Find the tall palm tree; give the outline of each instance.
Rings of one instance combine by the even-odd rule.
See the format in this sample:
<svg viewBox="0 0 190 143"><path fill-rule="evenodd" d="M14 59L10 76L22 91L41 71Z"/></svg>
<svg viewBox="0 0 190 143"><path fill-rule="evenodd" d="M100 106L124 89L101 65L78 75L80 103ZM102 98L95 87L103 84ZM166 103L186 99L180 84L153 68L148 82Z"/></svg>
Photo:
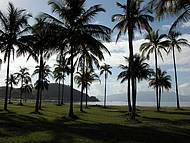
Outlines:
<svg viewBox="0 0 190 143"><path fill-rule="evenodd" d="M152 30L147 34L145 39L149 41L144 43L143 43L140 48L141 53L142 51L142 55L148 54L147 55L148 60L150 55L150 54L154 53L155 63L155 68L156 74L157 75L158 64L158 54L163 60L162 51L163 49L166 53L167 51L167 49L166 49L169 45L169 41L164 39L166 36L167 35L163 34L159 35L159 31L158 30L156 31L152 31ZM156 86L156 95L157 107L157 111L159 111L158 100L158 86ZM158 77L156 76L156 78Z"/></svg>
<svg viewBox="0 0 190 143"><path fill-rule="evenodd" d="M57 14L59 18L52 17L52 16L47 14L43 14L44 17L48 20L52 22L56 23L60 30L59 30L62 34L66 35L67 42L69 46L70 61L71 69L71 95L70 100L69 117L73 117L74 113L73 112L73 82L74 64L73 60L75 55L75 50L76 52L79 47L79 46L83 46L85 48L87 47L83 45L81 45L81 41L82 37L86 38L91 42L87 42L96 47L95 45L100 45L100 40L109 40L110 38L110 29L105 26L96 24L89 24L93 19L95 15L99 12L104 12L105 10L100 6L102 5L97 5L93 6L86 10L84 6L86 1L87 0L82 0L78 1L74 0L60 0L56 1L54 0L50 0L49 3L53 9L53 13ZM101 47L105 49L105 46L102 45ZM62 41L65 41L65 39L62 38ZM97 39L94 38L96 37Z"/></svg>
<svg viewBox="0 0 190 143"><path fill-rule="evenodd" d="M158 104L158 108L160 109L161 98L161 94L163 90L164 89L169 90L171 87L171 76L166 74L168 73L165 71L161 71L161 70L159 67L157 70L157 76L156 78L156 73L153 74L153 79L152 77L149 81L149 86L154 88L158 87L159 89Z"/></svg>
<svg viewBox="0 0 190 143"><path fill-rule="evenodd" d="M122 4L117 2L117 6L123 10L123 13L121 14L116 14L112 16L112 21L118 21L118 22L113 29L118 29L119 31L116 41L120 38L122 34L124 34L128 31L129 50L130 63L129 64L130 72L133 73L134 64L133 63L133 39L135 36L134 31L137 29L141 31L141 29L151 29L150 25L149 24L150 21L153 21L153 17L150 15L150 11L148 7L142 7L143 1L141 0L127 0L126 4ZM135 83L134 79L133 74L128 74L131 76L132 86L132 93L133 103L135 103ZM133 119L135 119L136 109L135 105L133 104L132 116L130 117ZM128 99L130 95L130 80L128 80Z"/></svg>
<svg viewBox="0 0 190 143"><path fill-rule="evenodd" d="M15 75L13 74L11 74L9 79L8 84L10 85L9 98L9 102L7 103L12 104L11 99L12 95L13 85L17 85L18 83Z"/></svg>
<svg viewBox="0 0 190 143"><path fill-rule="evenodd" d="M148 63L145 62L147 59L143 57L142 58L139 54L135 54L133 58L134 64L135 70L134 68L135 82L135 91L137 94L136 90L137 92L137 79L140 82L141 81L145 79L146 80L150 78L153 72L153 71L150 67ZM129 78L132 76L129 76L129 64L127 65L122 65L118 66L122 69L122 72L118 74L118 79L121 79L121 83L125 82L126 80L130 80ZM127 63L129 63L129 59L128 57L124 57Z"/></svg>
<svg viewBox="0 0 190 143"><path fill-rule="evenodd" d="M169 41L169 52L168 50L169 54L171 51L173 56L174 74L175 75L176 91L177 105L177 109L180 109L180 104L178 90L178 83L177 74L176 65L176 61L175 50L178 50L176 51L181 52L182 48L181 50L181 46L188 46L189 48L190 44L187 42L189 41L183 38L179 38L179 36L182 34L178 32L174 32L172 31L170 32L169 33L167 37Z"/></svg>
<svg viewBox="0 0 190 143"><path fill-rule="evenodd" d="M10 67L10 62L11 52L14 56L15 47L17 47L18 50L17 51L18 55L21 55L23 53L25 53L28 48L27 47L27 46L20 41L20 37L28 31L28 18L32 16L25 11L27 10L15 8L13 4L9 2L8 11L7 13L2 13L4 12L0 11L0 20L1 24L0 29L0 42L1 52L5 53L4 54L4 61L7 61L7 63L6 88L5 98L4 105L4 110L7 110L8 92L9 71Z"/></svg>
<svg viewBox="0 0 190 143"><path fill-rule="evenodd" d="M33 85L32 86L31 81L25 80L24 84L23 85L23 93L25 93L25 99L24 99L26 103L27 97L27 95L30 95L32 93Z"/></svg>
<svg viewBox="0 0 190 143"><path fill-rule="evenodd" d="M107 81L106 83L109 73L111 76L112 72L111 71L112 67L110 65L103 63L105 64L101 66L100 69L100 74L101 76L104 72L105 80L105 84L104 97L104 107L106 107L106 87Z"/></svg>
<svg viewBox="0 0 190 143"><path fill-rule="evenodd" d="M20 105L23 105L22 101L23 97L22 98L23 92L23 87L24 83L28 82L32 82L31 81L30 73L28 71L29 69L25 67L23 69L21 66L19 72L14 73L14 74L16 77L17 80L19 80L17 81L21 83L20 92Z"/></svg>

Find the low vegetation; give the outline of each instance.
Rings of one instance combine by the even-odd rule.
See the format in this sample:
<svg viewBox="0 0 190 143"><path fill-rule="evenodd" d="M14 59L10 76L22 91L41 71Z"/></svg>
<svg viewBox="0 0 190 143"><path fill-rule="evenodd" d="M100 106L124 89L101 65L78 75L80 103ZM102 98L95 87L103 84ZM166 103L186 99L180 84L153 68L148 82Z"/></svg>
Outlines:
<svg viewBox="0 0 190 143"><path fill-rule="evenodd" d="M68 115L69 105L59 106L49 103L45 103L42 111L38 114L34 114L34 104L30 103L23 106L19 106L15 103L9 105L9 111L3 111L3 105L1 102L0 107L0 143L50 143L54 142L59 143L63 142L76 143L113 143L127 142L128 143L143 143L147 142L154 143L189 143L190 131L190 108L185 108L177 111L175 108L161 108L160 112L156 112L154 108L144 107L137 107L137 120L131 120L127 114L127 106L112 106L105 108L98 106L89 106L89 108L85 110L87 112L80 112L80 109L79 105L74 105L77 117L74 119L69 118Z"/></svg>

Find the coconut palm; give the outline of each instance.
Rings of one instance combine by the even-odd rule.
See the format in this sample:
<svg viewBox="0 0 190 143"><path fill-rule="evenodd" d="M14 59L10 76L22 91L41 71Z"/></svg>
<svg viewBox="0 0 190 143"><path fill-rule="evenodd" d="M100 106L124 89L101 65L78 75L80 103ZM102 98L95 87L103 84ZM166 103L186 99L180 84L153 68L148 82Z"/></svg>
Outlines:
<svg viewBox="0 0 190 143"><path fill-rule="evenodd" d="M176 61L175 50L178 50L176 51L181 52L182 48L181 50L181 46L187 46L189 47L190 45L187 40L183 38L179 38L179 36L182 34L178 32L174 32L173 31L169 32L169 33L167 37L169 41L169 51L168 51L169 53L172 52L173 57L174 73L175 77L176 89L177 105L177 109L180 109L180 104L178 90L178 83L177 74L176 65Z"/></svg>
<svg viewBox="0 0 190 143"><path fill-rule="evenodd" d="M133 58L135 70L134 68L135 83L136 87L135 86L135 91L137 94L136 90L137 92L137 79L139 83L140 81L150 79L148 78L152 76L153 71L150 67L148 63L145 62L147 59L143 57L142 58L139 54L135 54ZM122 69L122 71L118 76L118 80L121 79L121 83L125 82L126 81L131 79L128 79L132 76L129 76L129 69L128 62L129 64L129 59L128 57L124 57L126 62L127 62L128 65L121 65L118 67Z"/></svg>
<svg viewBox="0 0 190 143"><path fill-rule="evenodd" d="M159 87L157 88L159 88L158 105L159 110L160 109L161 95L161 94L163 90L164 89L169 90L171 87L171 76L166 74L168 73L166 71L162 71L159 67L157 70L157 74L156 73L153 74L153 76L149 81L149 86L155 88ZM157 76L156 78L156 74Z"/></svg>
<svg viewBox="0 0 190 143"><path fill-rule="evenodd" d="M21 66L19 72L14 73L14 74L16 77L17 80L19 80L17 81L21 83L20 92L20 105L23 105L22 101L23 97L22 98L23 92L23 86L25 82L31 82L31 80L30 73L28 71L29 69L25 67L23 69Z"/></svg>
<svg viewBox="0 0 190 143"><path fill-rule="evenodd" d="M81 88L86 88L86 107L87 109L87 104L88 98L87 100L88 94L88 89L93 82L96 81L100 81L99 78L99 76L95 73L93 69L89 69L85 70L84 74L83 71L77 72L75 77L75 81L79 88L81 85ZM83 101L83 89L81 89L81 96L80 107L80 111L83 111L82 103ZM82 87L82 85L84 82L84 87Z"/></svg>
<svg viewBox="0 0 190 143"><path fill-rule="evenodd" d="M121 14L116 14L112 16L112 21L118 21L118 22L113 29L118 29L119 31L116 41L118 41L122 34L124 34L128 31L129 50L129 56L131 60L129 64L130 70L128 71L132 73L134 67L133 62L133 39L135 36L134 32L137 28L141 33L141 29L151 29L150 25L149 24L150 21L153 21L153 17L150 14L150 9L147 7L142 7L143 1L141 0L127 0L126 4L122 4L117 2L117 6L123 10L123 13ZM134 79L133 74L128 74L131 76L132 86L132 92L133 102L134 104L135 102L135 83ZM132 115L131 118L135 120L136 108L133 103L133 105ZM128 80L128 98L129 100L130 92L130 80Z"/></svg>
<svg viewBox="0 0 190 143"><path fill-rule="evenodd" d="M140 48L140 52L141 50L143 57L146 53L146 57L149 59L150 54L154 53L155 63L155 67L156 74L157 76L157 71L156 69L158 69L158 54L163 60L162 51L168 52L167 51L167 49L166 49L169 45L169 41L164 39L166 36L167 35L163 34L159 35L159 31L158 30L156 31L152 31L152 30L147 34L145 39L148 40L148 41L142 44ZM156 88L156 97L157 105L157 109L159 112L158 101L158 85Z"/></svg>
<svg viewBox="0 0 190 143"><path fill-rule="evenodd" d="M14 58L15 51L14 53L15 49L16 46L17 48L17 52L18 56L24 53L26 53L27 50L29 50L25 44L24 44L19 40L22 35L27 33L28 29L28 18L32 16L25 11L27 10L15 8L13 4L11 3L9 3L8 8L8 12L6 13L2 13L4 12L0 11L0 24L1 22L0 30L0 42L1 52L5 53L4 54L4 61L7 62L6 88L5 98L4 103L4 110L7 110L8 92L9 71L10 67L10 60L11 54L12 54Z"/></svg>
<svg viewBox="0 0 190 143"><path fill-rule="evenodd" d="M18 83L15 75L13 74L11 74L9 79L8 84L10 85L9 98L8 97L9 101L9 102L7 103L12 104L11 99L12 95L13 85L17 85Z"/></svg>
<svg viewBox="0 0 190 143"><path fill-rule="evenodd" d="M35 87L38 91L39 89L39 102L38 109L41 109L42 99L42 95L45 88L47 91L49 84L50 81L48 79L49 77L53 77L52 72L49 65L45 64L47 63L45 61L42 66L40 65L39 67L39 65L34 68L36 68L32 75L32 76L37 75L39 75L41 71L41 78L40 80L38 79L35 84Z"/></svg>
<svg viewBox="0 0 190 143"><path fill-rule="evenodd" d="M56 13L59 17L59 19L47 14L43 14L44 17L48 20L52 22L56 23L60 30L59 31L65 35L69 46L70 61L71 69L71 91L70 104L69 117L73 117L74 113L73 112L73 82L74 64L73 60L75 55L75 50L76 52L80 45L81 46L85 48L87 47L81 44L81 38L82 36L84 40L86 37L90 44L96 47L95 45L99 45L101 39L105 40L109 40L110 38L110 29L105 26L94 24L89 24L93 19L95 15L99 12L104 12L105 10L99 5L97 5L93 6L86 10L85 9L84 5L85 5L86 0L74 1L76 0L60 0L56 1L54 0L50 0L49 3L53 9L53 13ZM66 39L62 39L63 42ZM97 37L97 39L94 38ZM105 47L104 45L103 48Z"/></svg>
<svg viewBox="0 0 190 143"><path fill-rule="evenodd" d="M27 95L30 95L32 93L33 85L32 86L31 81L25 80L24 85L23 83L23 87L22 90L23 88L23 93L25 93L25 103L27 99Z"/></svg>
<svg viewBox="0 0 190 143"><path fill-rule="evenodd" d="M112 67L110 65L103 63L105 64L101 66L100 69L100 74L101 76L104 72L105 80L105 84L104 97L104 107L106 107L106 87L107 81L106 83L109 73L111 76L112 72L111 71Z"/></svg>

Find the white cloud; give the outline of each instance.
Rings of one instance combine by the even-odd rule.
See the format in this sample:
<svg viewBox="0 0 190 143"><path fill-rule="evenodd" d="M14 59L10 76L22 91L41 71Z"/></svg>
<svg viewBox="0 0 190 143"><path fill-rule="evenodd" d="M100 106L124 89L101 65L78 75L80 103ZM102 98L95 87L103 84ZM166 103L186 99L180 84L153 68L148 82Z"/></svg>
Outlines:
<svg viewBox="0 0 190 143"><path fill-rule="evenodd" d="M182 95L189 95L190 91L190 83L184 83L180 85L179 86L179 94Z"/></svg>
<svg viewBox="0 0 190 143"><path fill-rule="evenodd" d="M189 21L185 23L183 23L182 27L190 27L190 21Z"/></svg>
<svg viewBox="0 0 190 143"><path fill-rule="evenodd" d="M171 25L162 25L162 29L165 30L166 30L170 29Z"/></svg>

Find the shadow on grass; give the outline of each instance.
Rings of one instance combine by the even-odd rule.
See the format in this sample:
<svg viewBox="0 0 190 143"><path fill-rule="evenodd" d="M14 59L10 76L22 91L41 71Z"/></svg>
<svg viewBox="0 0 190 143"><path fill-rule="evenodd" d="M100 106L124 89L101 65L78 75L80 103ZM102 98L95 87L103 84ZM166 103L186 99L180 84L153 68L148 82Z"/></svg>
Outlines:
<svg viewBox="0 0 190 143"><path fill-rule="evenodd" d="M50 131L53 138L49 141L40 141L46 143L50 143L54 142L58 143L65 142L70 142L68 143L77 142L75 138L81 138L87 140L93 140L96 142L115 143L124 142L137 143L135 142L144 143L184 143L189 143L190 131L185 129L185 131L181 128L177 128L174 132L170 132L158 129L154 127L148 127L143 125L133 126L125 126L114 124L101 124L93 123L95 124L85 123L81 120L68 118L69 117L65 117L52 121L48 121L44 118L39 116L35 118L30 116L20 115L13 112L8 113L0 113L0 121L1 125L0 128L7 131L7 133L0 133L0 138L5 137L15 137L23 135L27 135L34 132L45 131ZM164 122L171 123L171 121L165 120ZM153 118L148 118L151 120L158 120ZM189 119L187 123L190 123ZM185 122L187 121L182 121Z"/></svg>
<svg viewBox="0 0 190 143"><path fill-rule="evenodd" d="M190 115L190 111L188 111L190 110L186 111L183 109L179 109L181 110L172 111L174 112L166 111L159 111L160 113L169 114L183 115ZM184 112L179 112L182 111Z"/></svg>

